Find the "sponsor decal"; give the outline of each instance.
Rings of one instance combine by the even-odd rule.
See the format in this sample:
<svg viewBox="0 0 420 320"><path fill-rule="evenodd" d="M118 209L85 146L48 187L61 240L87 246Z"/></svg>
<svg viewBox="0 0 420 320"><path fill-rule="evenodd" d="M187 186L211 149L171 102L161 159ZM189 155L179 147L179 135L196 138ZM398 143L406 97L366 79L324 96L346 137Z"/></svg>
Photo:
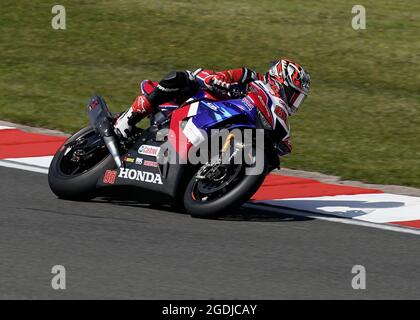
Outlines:
<svg viewBox="0 0 420 320"><path fill-rule="evenodd" d="M154 156L156 157L160 150L160 147L153 146L149 145L141 145L138 150L138 153L143 155Z"/></svg>
<svg viewBox="0 0 420 320"><path fill-rule="evenodd" d="M246 96L243 100L242 98L243 105L247 108L249 109L247 110L252 110L254 107L255 106L251 103L250 102L247 98ZM240 107L243 107L241 104Z"/></svg>
<svg viewBox="0 0 420 320"><path fill-rule="evenodd" d="M122 179L126 179L139 181L148 183L159 184L163 184L162 182L161 175L157 173L155 173L125 168L120 168L120 171L118 177Z"/></svg>
<svg viewBox="0 0 420 320"><path fill-rule="evenodd" d="M145 166L154 167L158 167L158 163L155 161L153 161L145 160L143 164Z"/></svg>
<svg viewBox="0 0 420 320"><path fill-rule="evenodd" d="M283 110L283 108L279 106L277 106L274 111L277 117L284 121L285 124L288 125L288 116L285 110Z"/></svg>
<svg viewBox="0 0 420 320"><path fill-rule="evenodd" d="M125 156L124 161L130 163L134 163L135 161L135 159L131 157L126 157Z"/></svg>
<svg viewBox="0 0 420 320"><path fill-rule="evenodd" d="M259 100L262 105L266 105L266 104L262 97L260 96L262 95L257 95L258 100Z"/></svg>
<svg viewBox="0 0 420 320"><path fill-rule="evenodd" d="M103 183L106 184L115 184L115 183L117 176L117 171L113 170L107 170L103 178Z"/></svg>
<svg viewBox="0 0 420 320"><path fill-rule="evenodd" d="M219 110L218 106L215 105L211 103L207 103L207 106L214 111L219 111Z"/></svg>
<svg viewBox="0 0 420 320"><path fill-rule="evenodd" d="M160 165L155 161L145 160L142 158L136 158L135 163L135 164L140 165L142 165L150 167L157 167Z"/></svg>

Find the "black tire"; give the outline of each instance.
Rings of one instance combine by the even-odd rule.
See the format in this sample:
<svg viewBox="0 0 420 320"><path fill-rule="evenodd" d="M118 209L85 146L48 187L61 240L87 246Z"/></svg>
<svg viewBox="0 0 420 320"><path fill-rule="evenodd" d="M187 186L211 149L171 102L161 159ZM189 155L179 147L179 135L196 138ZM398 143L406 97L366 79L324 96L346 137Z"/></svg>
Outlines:
<svg viewBox="0 0 420 320"><path fill-rule="evenodd" d="M64 155L65 149L61 148L56 153L49 168L48 179L49 185L54 194L60 198L68 200L86 201L95 197L96 185L99 178L101 177L105 170L115 168L115 163L110 155L107 156L94 166L85 172L77 175L68 175L62 172L60 165ZM67 140L65 144L70 143L93 130L90 126L80 130Z"/></svg>
<svg viewBox="0 0 420 320"><path fill-rule="evenodd" d="M247 175L243 174L240 182L236 186L221 197L215 200L205 202L194 200L192 195L195 182L195 174L190 180L184 193L184 206L186 210L192 217L199 218L215 218L227 213L232 209L238 207L247 201L252 197L262 184L267 174L267 166L265 162L263 172L258 175Z"/></svg>

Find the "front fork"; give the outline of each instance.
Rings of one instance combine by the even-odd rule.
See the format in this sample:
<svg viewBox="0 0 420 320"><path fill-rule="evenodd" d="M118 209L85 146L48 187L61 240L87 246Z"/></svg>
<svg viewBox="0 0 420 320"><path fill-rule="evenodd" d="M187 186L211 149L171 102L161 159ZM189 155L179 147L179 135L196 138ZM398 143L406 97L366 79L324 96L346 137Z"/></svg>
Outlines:
<svg viewBox="0 0 420 320"><path fill-rule="evenodd" d="M196 179L200 180L207 179L213 180L217 180L217 176L219 172L219 168L224 165L223 160L226 157L227 153L230 149L232 140L235 138L234 134L229 133L222 147L220 155L216 162L212 162L211 160L206 164L200 168L196 175ZM237 143L234 150L225 163L230 163L233 158L235 157L238 152L244 148L244 145L241 143Z"/></svg>

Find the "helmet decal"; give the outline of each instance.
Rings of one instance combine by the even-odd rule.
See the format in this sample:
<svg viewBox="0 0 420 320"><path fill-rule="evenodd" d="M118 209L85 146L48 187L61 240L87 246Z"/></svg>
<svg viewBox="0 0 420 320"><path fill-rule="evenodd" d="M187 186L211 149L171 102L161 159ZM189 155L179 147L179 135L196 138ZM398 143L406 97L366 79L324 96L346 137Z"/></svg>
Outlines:
<svg viewBox="0 0 420 320"><path fill-rule="evenodd" d="M274 94L279 97L285 99L287 103L291 113L295 113L309 92L310 84L310 76L300 65L288 59L283 59L271 64L266 76L267 82L271 87Z"/></svg>

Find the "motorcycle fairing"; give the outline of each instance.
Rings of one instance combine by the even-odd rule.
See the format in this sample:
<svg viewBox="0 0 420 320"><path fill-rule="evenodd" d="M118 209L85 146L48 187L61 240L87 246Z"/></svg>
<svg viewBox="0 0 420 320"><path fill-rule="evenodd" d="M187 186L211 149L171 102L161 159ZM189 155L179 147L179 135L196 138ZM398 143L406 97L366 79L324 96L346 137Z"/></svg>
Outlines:
<svg viewBox="0 0 420 320"><path fill-rule="evenodd" d="M209 136L212 128L221 128L223 124L228 124L228 129L243 128L256 128L256 109L243 104L243 99L235 99L223 101L214 101L202 100L196 101L193 98L192 103L173 111L170 125L171 133L168 140L173 147L182 159L187 159L188 152L192 145L196 145L203 141L200 136L203 131Z"/></svg>
<svg viewBox="0 0 420 320"><path fill-rule="evenodd" d="M144 141L140 138L123 157L123 167L117 169L107 170L104 174L102 178L97 181L97 188L109 188L132 187L136 187L153 191L157 195L164 194L173 198L177 198L177 193L180 189L180 182L185 172L187 164L157 164L155 167L150 165L158 162L159 153L155 156L151 155L140 154L139 150L141 146L150 146L160 148L165 142L161 141L156 141L152 138ZM106 177L110 174L110 170L116 178L110 182ZM177 153L169 145L168 152L171 153ZM168 146L167 142L164 146Z"/></svg>
<svg viewBox="0 0 420 320"><path fill-rule="evenodd" d="M256 128L256 120L257 114L256 107L243 99L234 99L222 101L206 100L215 98L202 90L194 97L190 99L190 103L171 111L170 131L168 138L169 144L164 141L158 141L152 127L144 131L136 142L122 157L124 161L122 168L107 170L97 184L97 188L126 187L136 187L152 191L159 197L159 194L168 196L173 199L177 198L182 187L180 182L184 181L190 167L186 164L180 163L168 163L150 167L150 164L158 161L157 157L162 155L151 155L141 154L139 151L142 146L148 146L161 149L164 144L168 156L178 155L182 160L187 159L188 151L193 144L190 130L186 133L186 128L195 128L210 133L210 129L223 127L227 125L226 129L243 128ZM144 83L142 91L147 92L146 85L151 89L151 84ZM107 179L109 175L116 178Z"/></svg>

